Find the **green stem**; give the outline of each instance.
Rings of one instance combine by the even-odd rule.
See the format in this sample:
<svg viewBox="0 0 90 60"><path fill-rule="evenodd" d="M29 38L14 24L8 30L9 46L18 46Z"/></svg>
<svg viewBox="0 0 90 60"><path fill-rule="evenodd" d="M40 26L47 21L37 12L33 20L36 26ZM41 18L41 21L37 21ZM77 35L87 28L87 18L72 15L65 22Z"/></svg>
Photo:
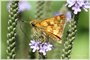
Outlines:
<svg viewBox="0 0 90 60"><path fill-rule="evenodd" d="M44 7L45 1L38 1L36 2L37 6L36 4L36 9L35 18L38 20L40 20L44 18Z"/></svg>
<svg viewBox="0 0 90 60"><path fill-rule="evenodd" d="M17 18L18 14L18 1L12 1L12 2L10 6L10 10L8 23L8 27L7 40L7 59L14 59L16 55L15 49L16 49L15 45L16 43L16 39L15 41L16 35L16 28L18 17Z"/></svg>
<svg viewBox="0 0 90 60"><path fill-rule="evenodd" d="M74 18L70 21L69 27L69 30L67 32L66 41L64 42L64 46L63 53L61 57L63 59L70 59L72 57L70 55L72 50L74 39L75 41L76 30L77 32L77 26L79 15L79 14L75 15L74 14Z"/></svg>
<svg viewBox="0 0 90 60"><path fill-rule="evenodd" d="M44 14L45 10L44 12L45 1L37 1L36 12L36 18L37 20L41 20L44 19L44 16L45 12ZM38 50L36 55L37 57L35 58L40 59L44 59L43 56L44 55L39 54Z"/></svg>

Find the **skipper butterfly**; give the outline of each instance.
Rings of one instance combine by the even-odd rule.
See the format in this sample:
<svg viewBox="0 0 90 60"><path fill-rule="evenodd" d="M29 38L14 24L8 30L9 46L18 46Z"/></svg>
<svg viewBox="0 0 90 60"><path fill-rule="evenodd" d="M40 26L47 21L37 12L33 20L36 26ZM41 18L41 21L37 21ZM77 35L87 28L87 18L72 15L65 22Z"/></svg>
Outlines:
<svg viewBox="0 0 90 60"><path fill-rule="evenodd" d="M47 35L54 40L60 43L62 42L62 37L64 29L66 18L64 15L58 15L60 16L56 16L52 18L50 18L43 20L33 20L29 23L34 27L40 29L42 29L40 30L46 33L46 35Z"/></svg>

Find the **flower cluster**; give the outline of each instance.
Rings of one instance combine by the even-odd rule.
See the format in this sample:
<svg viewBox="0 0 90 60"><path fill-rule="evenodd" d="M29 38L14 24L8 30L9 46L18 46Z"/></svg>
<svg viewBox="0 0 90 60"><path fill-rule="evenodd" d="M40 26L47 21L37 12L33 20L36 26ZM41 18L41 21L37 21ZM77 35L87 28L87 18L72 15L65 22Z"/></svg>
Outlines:
<svg viewBox="0 0 90 60"><path fill-rule="evenodd" d="M31 9L31 5L26 1L23 0L19 1L18 7L19 6L18 12L22 12L26 10L30 10ZM8 6L7 4L7 8L9 11L10 13L10 6L12 1L9 1Z"/></svg>
<svg viewBox="0 0 90 60"><path fill-rule="evenodd" d="M88 0L67 0L66 6L71 7L72 7L72 10L74 10L74 14L78 14L76 13L81 12L81 9L84 9L87 13L88 10L86 9L90 8L90 5Z"/></svg>
<svg viewBox="0 0 90 60"><path fill-rule="evenodd" d="M47 51L51 51L53 47L54 46L49 43L45 42L46 43L42 43L39 41L31 40L31 43L30 41L29 45L32 50L32 52L35 52L37 50L44 55L46 55L46 53Z"/></svg>

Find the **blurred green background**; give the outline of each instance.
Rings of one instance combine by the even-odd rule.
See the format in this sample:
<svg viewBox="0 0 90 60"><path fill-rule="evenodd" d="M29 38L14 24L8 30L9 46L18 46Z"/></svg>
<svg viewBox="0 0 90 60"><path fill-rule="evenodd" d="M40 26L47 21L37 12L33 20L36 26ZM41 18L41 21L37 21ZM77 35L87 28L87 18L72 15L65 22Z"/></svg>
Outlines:
<svg viewBox="0 0 90 60"><path fill-rule="evenodd" d="M83 9L82 12L80 14L78 22L78 28L77 28L78 30L76 35L76 39L75 39L71 55L72 60L73 59L88 59L89 57L89 12L85 12ZM28 57L29 45L29 41L22 31L21 32L20 26L22 26L22 30L25 32L29 39L30 35L30 29L31 29L29 24L25 23L22 23L18 22L17 27L17 31L19 34L17 35L16 52L17 55L16 56L17 59L22 59L20 58L25 59L29 58ZM6 51L7 43L6 45L7 37L7 29L8 23L7 25L8 21L8 13L7 6L8 2L6 1L1 1L1 58L4 59L6 58ZM36 6L35 2L37 1L29 1L30 5L31 5L31 9L28 11L24 11L22 14L22 19L25 20L29 20L29 17L33 17L31 18L35 19L35 4ZM52 59L50 58L54 59L52 58L56 59L60 58L61 54L60 51L61 47L60 49L61 46L59 44L55 44L56 47L53 51L49 52L48 51L47 58ZM65 4L64 0L63 2L59 1L53 1L51 4L51 13L53 14L55 12L59 11L60 7L64 5L62 4Z"/></svg>

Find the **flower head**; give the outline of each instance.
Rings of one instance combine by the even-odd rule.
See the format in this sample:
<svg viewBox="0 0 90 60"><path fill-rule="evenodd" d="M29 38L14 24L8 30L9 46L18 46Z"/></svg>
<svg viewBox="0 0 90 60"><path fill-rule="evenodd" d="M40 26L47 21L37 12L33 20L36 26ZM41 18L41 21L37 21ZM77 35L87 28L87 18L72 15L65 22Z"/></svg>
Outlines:
<svg viewBox="0 0 90 60"><path fill-rule="evenodd" d="M39 50L39 46L40 42L38 41L31 40L31 43L29 44L31 49L32 49L32 52L36 52L34 51Z"/></svg>
<svg viewBox="0 0 90 60"><path fill-rule="evenodd" d="M83 9L87 12L88 10L86 9L90 8L90 5L88 0L67 0L67 2L66 6L71 7L72 7L72 10L74 10L74 14L78 14L79 11L80 13L82 8Z"/></svg>
<svg viewBox="0 0 90 60"><path fill-rule="evenodd" d="M21 0L21 2L20 0L18 5L19 7L18 12L22 12L26 10L30 10L31 9L31 5L26 1ZM10 1L7 6L7 7L10 13L10 6L12 1Z"/></svg>
<svg viewBox="0 0 90 60"><path fill-rule="evenodd" d="M31 41L30 45L29 43L31 50L32 48L32 52L35 52L37 50L44 55L46 55L47 50L48 51L51 51L53 47L53 45L51 45L51 44L46 42L44 43L45 42L41 43L40 41L36 41L32 40Z"/></svg>
<svg viewBox="0 0 90 60"><path fill-rule="evenodd" d="M40 49L39 52L42 53L44 54L42 55L46 55L47 50L48 51L51 51L53 47L51 44L47 43L43 43L40 45Z"/></svg>

